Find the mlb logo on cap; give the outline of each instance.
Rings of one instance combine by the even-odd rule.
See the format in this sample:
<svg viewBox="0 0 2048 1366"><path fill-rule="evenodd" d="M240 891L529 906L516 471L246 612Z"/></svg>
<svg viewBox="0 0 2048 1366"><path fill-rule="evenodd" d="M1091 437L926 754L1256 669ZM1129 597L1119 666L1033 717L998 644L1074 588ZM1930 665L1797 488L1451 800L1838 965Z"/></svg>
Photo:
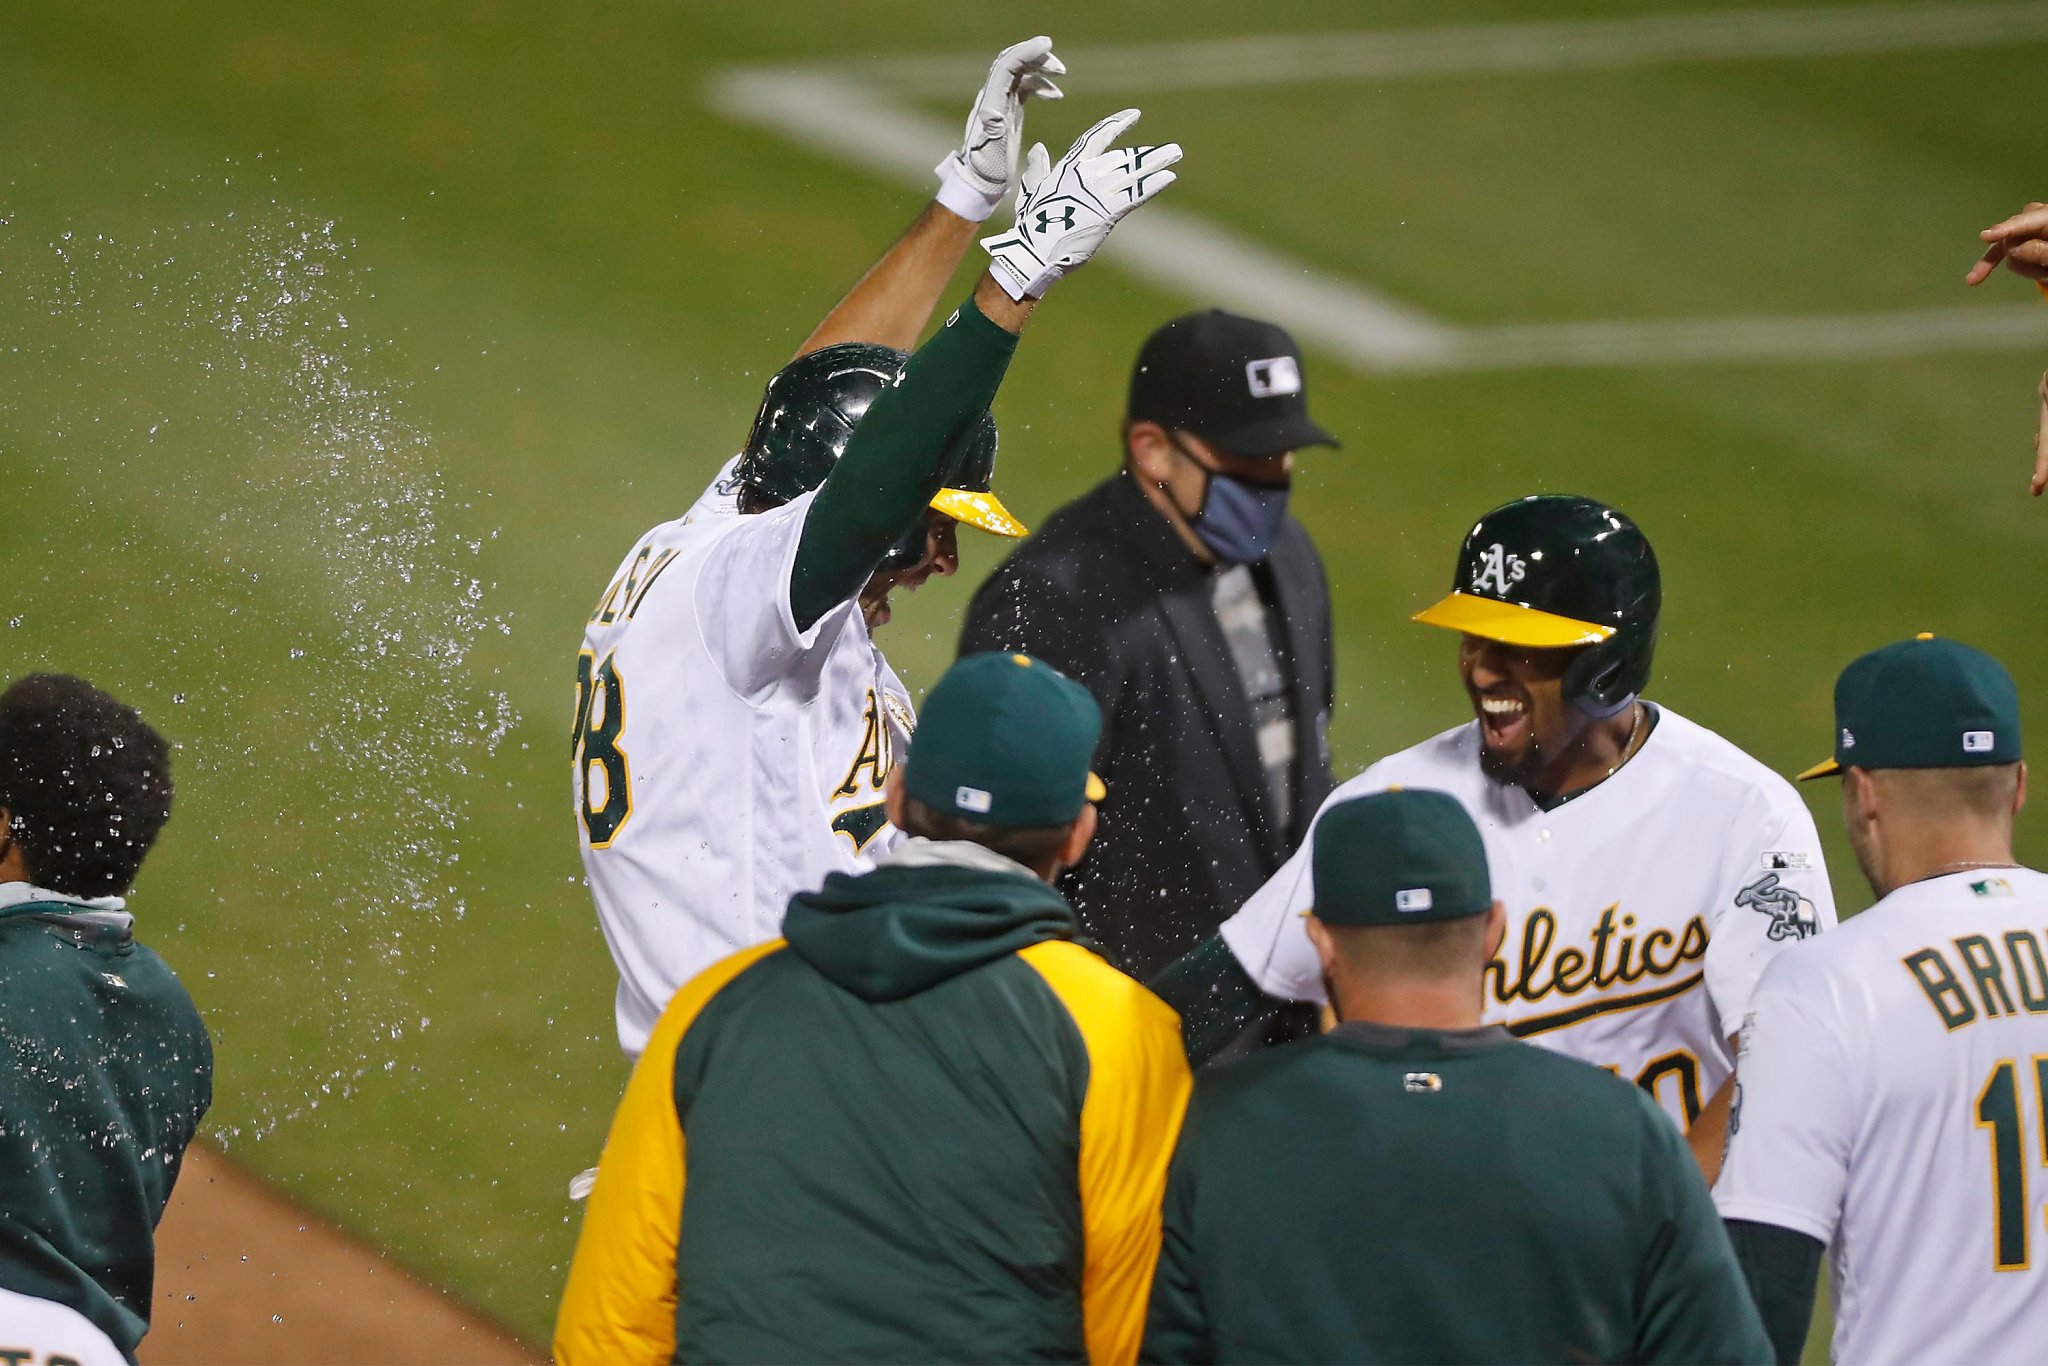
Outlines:
<svg viewBox="0 0 2048 1366"><path fill-rule="evenodd" d="M955 805L962 810L978 813L987 813L992 808L992 794L985 790L961 784L956 790Z"/></svg>
<svg viewBox="0 0 2048 1366"><path fill-rule="evenodd" d="M1965 753L1990 753L1995 747L1994 732L1987 730L1964 731L1962 738L1962 748Z"/></svg>
<svg viewBox="0 0 2048 1366"><path fill-rule="evenodd" d="M1396 909L1407 914L1427 911L1433 908L1433 895L1429 888L1398 889L1395 899Z"/></svg>
<svg viewBox="0 0 2048 1366"><path fill-rule="evenodd" d="M1283 355L1249 361L1246 368L1250 391L1255 398L1298 394L1304 389L1299 367L1294 357Z"/></svg>

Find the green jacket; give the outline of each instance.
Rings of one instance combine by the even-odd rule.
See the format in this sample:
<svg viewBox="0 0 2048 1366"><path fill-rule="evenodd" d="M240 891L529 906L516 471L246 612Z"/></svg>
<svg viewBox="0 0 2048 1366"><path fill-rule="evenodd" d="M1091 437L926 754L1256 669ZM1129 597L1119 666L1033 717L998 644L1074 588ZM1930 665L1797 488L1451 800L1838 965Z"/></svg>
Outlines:
<svg viewBox="0 0 2048 1366"><path fill-rule="evenodd" d="M1499 1027L1436 1034L1355 1022L1208 1074L1196 1091L1170 1179L1163 1244L1142 1353L1149 1362L1771 1362L1770 1348L1694 1160L1676 1128L1645 1093L1598 1068L1518 1042Z"/></svg>
<svg viewBox="0 0 2048 1366"><path fill-rule="evenodd" d="M0 906L0 1263L0 1286L69 1306L86 1316L130 1356L149 1326L155 1234L186 1149L211 1100L212 1049L206 1030L189 996L162 960L134 940L127 912L95 910L70 901L34 900Z"/></svg>
<svg viewBox="0 0 2048 1366"><path fill-rule="evenodd" d="M928 845L964 860L829 876L824 889L792 900L782 939L733 956L690 982L668 1007L639 1062L606 1144L557 1324L556 1359L610 1365L680 1361L1132 1361L1157 1245L1166 1168L1189 1082L1175 1017L1141 986L1074 941L1074 915L1055 890L1020 869L1000 872L977 846Z"/></svg>

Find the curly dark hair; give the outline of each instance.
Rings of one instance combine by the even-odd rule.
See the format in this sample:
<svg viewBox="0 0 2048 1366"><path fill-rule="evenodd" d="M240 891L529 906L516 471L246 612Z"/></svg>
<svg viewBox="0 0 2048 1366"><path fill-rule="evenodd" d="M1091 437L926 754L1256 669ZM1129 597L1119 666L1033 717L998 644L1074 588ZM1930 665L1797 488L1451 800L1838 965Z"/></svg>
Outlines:
<svg viewBox="0 0 2048 1366"><path fill-rule="evenodd" d="M125 894L170 815L172 786L167 742L136 711L81 678L58 674L31 674L0 693L0 806L9 817L5 831L21 848L34 884L75 897Z"/></svg>

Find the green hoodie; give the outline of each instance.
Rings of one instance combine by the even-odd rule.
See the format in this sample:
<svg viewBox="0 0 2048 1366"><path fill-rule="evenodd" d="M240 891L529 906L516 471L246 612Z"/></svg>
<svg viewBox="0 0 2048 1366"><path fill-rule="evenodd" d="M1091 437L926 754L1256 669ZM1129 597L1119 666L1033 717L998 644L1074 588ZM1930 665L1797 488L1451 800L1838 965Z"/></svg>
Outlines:
<svg viewBox="0 0 2048 1366"><path fill-rule="evenodd" d="M0 906L0 1225L0 1287L70 1306L87 1317L130 1357L148 1327L153 1278L153 1239L186 1149L211 1100L211 1042L191 1000L163 960L135 940L126 911L100 910L66 900L28 900Z"/></svg>
<svg viewBox="0 0 2048 1366"><path fill-rule="evenodd" d="M939 865L884 866L862 876L831 873L822 889L793 897L784 920L784 937L792 949L827 980L869 1002L900 1001L1039 941L1078 940L1077 919L1056 888L1021 871L1014 874L975 867Z"/></svg>
<svg viewBox="0 0 2048 1366"><path fill-rule="evenodd" d="M557 1328L560 1361L1130 1360L1135 1353L1157 1240L1164 1171L1188 1085L1175 1018L1157 999L1077 942L1073 912L1052 887L1018 869L893 863L861 876L836 875L789 905L783 941L740 954L689 984L670 1006L643 1056L606 1146ZM672 1246L666 1265L635 1251Z"/></svg>

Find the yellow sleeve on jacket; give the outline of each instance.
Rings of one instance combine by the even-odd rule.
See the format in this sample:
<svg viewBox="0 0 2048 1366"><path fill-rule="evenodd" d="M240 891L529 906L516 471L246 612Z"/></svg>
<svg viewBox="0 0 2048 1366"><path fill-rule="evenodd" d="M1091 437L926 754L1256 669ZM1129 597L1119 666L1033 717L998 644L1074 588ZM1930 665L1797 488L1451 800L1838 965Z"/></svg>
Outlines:
<svg viewBox="0 0 2048 1366"><path fill-rule="evenodd" d="M558 1366L667 1366L675 1351L676 1261L685 1175L685 1140L676 1112L673 1087L675 1056L686 1031L715 994L760 958L783 947L780 939L736 953L705 970L682 988L666 1008L636 1066L607 1137L558 1314L553 1349Z"/></svg>
<svg viewBox="0 0 2048 1366"><path fill-rule="evenodd" d="M1142 1337L1151 1282L1160 1249L1162 1206L1167 1173L1191 1086L1177 1015L1147 989L1085 948L1065 941L1046 941L1024 948L1019 955L1044 978L1078 1026L1089 1055L1090 1073L1081 1119L1080 1188L1086 1241L1083 1304L1087 1348L1092 1366L1126 1366L1136 1360Z"/></svg>

